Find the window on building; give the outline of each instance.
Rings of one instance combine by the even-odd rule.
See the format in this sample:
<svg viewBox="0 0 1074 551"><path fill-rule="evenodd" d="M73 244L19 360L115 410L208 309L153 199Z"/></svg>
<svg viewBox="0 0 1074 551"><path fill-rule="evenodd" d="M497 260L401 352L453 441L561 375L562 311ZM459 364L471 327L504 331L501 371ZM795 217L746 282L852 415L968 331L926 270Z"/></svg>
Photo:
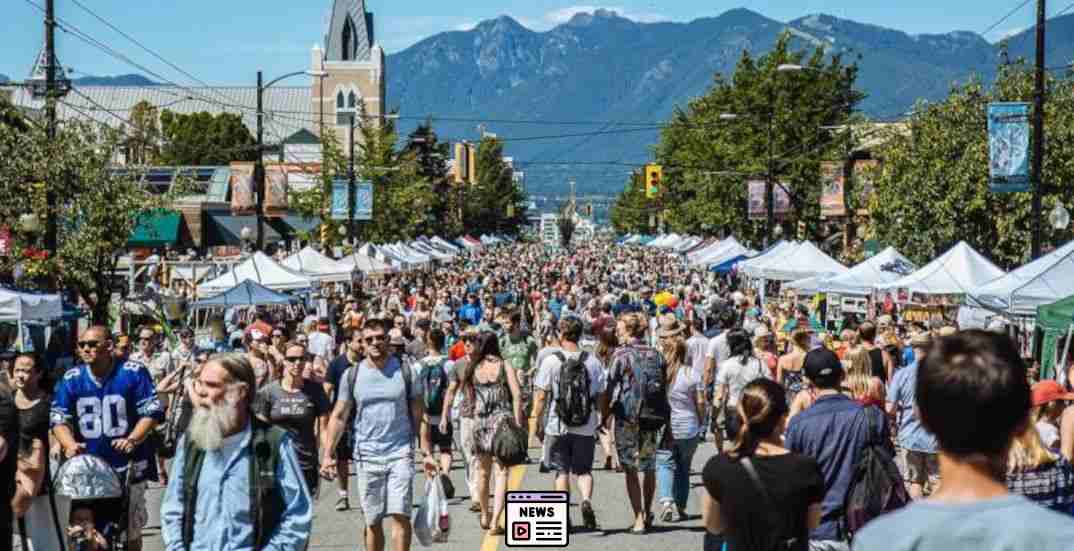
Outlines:
<svg viewBox="0 0 1074 551"><path fill-rule="evenodd" d="M338 94L337 92L336 104L337 110L339 109L343 109L344 107L344 96L341 90Z"/></svg>
<svg viewBox="0 0 1074 551"><path fill-rule="evenodd" d="M350 109L355 109L357 105L356 104L356 95L352 90L348 96L347 107Z"/></svg>
<svg viewBox="0 0 1074 551"><path fill-rule="evenodd" d="M354 32L352 20L348 17L344 23L342 34L342 61L349 61L353 59L353 44L352 46Z"/></svg>

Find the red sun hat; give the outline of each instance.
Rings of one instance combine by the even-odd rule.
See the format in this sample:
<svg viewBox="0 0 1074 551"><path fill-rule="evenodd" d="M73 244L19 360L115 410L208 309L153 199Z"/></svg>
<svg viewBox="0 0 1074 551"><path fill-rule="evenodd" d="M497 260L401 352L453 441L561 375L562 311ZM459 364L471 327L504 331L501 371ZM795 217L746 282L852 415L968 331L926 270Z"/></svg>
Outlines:
<svg viewBox="0 0 1074 551"><path fill-rule="evenodd" d="M1045 380L1034 384L1031 389L1031 394L1032 406L1035 407L1059 400L1074 400L1074 393L1066 392L1062 386L1057 381L1051 380Z"/></svg>

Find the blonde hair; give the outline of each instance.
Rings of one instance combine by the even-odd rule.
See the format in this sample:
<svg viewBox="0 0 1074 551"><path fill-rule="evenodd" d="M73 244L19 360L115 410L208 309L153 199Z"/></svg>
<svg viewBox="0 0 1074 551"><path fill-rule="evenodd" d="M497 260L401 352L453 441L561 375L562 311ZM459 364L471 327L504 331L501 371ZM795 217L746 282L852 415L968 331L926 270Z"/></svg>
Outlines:
<svg viewBox="0 0 1074 551"><path fill-rule="evenodd" d="M845 386L850 389L856 400L864 400L881 401L884 399L883 392L883 383L879 378L860 373L854 373L846 378Z"/></svg>
<svg viewBox="0 0 1074 551"><path fill-rule="evenodd" d="M1045 447L1035 425L1029 422L1023 431L1012 439L1012 444L1008 456L1007 468L1009 473L1032 471L1044 465L1048 465L1055 462L1058 458L1049 450Z"/></svg>
<svg viewBox="0 0 1074 551"><path fill-rule="evenodd" d="M871 371L871 362L866 349L861 344L853 347L846 353L846 359L849 363L848 376L857 375L868 375Z"/></svg>
<svg viewBox="0 0 1074 551"><path fill-rule="evenodd" d="M639 338L643 337L648 327L646 322L640 314L636 313L629 313L624 315L619 319L623 324L628 335L634 338Z"/></svg>

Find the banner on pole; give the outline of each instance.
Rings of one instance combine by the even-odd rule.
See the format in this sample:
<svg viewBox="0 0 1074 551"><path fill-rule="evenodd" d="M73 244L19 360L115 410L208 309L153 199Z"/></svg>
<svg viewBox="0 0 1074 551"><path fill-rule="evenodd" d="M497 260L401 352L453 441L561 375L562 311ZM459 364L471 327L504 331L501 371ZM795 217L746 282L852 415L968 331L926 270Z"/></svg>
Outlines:
<svg viewBox="0 0 1074 551"><path fill-rule="evenodd" d="M748 182L748 212L750 220L765 220L767 216L766 207L766 182L762 180L753 180ZM774 218L778 220L783 218L791 213L791 199L785 188L789 188L789 184L785 183L774 183L773 195L774 199L774 206L773 210Z"/></svg>
<svg viewBox="0 0 1074 551"><path fill-rule="evenodd" d="M355 185L355 211L354 221L372 221L373 203L373 186L371 181L358 181ZM348 193L349 189L348 180L344 178L340 178L333 181L332 189L331 220L347 221L349 212Z"/></svg>
<svg viewBox="0 0 1074 551"><path fill-rule="evenodd" d="M254 167L254 163L232 163L230 180L231 190L231 209L233 215L254 214L256 209L254 191L254 183L253 179Z"/></svg>
<svg viewBox="0 0 1074 551"><path fill-rule="evenodd" d="M331 219L339 221L346 221L348 218L349 205L348 204L348 180L344 178L336 178L332 184L331 210L330 215Z"/></svg>
<svg viewBox="0 0 1074 551"><path fill-rule="evenodd" d="M289 183L288 172L285 167L279 164L270 164L266 166L265 182L266 194L264 203L265 215L268 217L281 217L287 214L288 208L288 197Z"/></svg>
<svg viewBox="0 0 1074 551"><path fill-rule="evenodd" d="M360 221L372 221L374 195L372 182L368 181L359 181L356 185L355 216L355 220Z"/></svg>
<svg viewBox="0 0 1074 551"><path fill-rule="evenodd" d="M878 160L859 160L854 162L853 171L853 185L852 190L854 198L854 206L858 215L863 215L868 214L869 205L874 193L874 183L875 171L879 165Z"/></svg>
<svg viewBox="0 0 1074 551"><path fill-rule="evenodd" d="M820 213L822 217L839 217L847 215L844 192L844 164L840 162L823 162L821 166L821 184Z"/></svg>
<svg viewBox="0 0 1074 551"><path fill-rule="evenodd" d="M988 123L990 178L989 182L991 191L1000 193L1025 192L1030 189L1030 178L1029 174L1030 162L1029 148L1030 142L1029 115L1029 104L1024 102L1002 102L988 104Z"/></svg>

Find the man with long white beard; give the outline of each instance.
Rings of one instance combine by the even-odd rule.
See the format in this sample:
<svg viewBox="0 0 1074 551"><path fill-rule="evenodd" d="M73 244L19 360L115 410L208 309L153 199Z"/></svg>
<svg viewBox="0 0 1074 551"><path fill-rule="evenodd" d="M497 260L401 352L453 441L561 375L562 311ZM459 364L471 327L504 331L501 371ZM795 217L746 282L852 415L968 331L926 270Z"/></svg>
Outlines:
<svg viewBox="0 0 1074 551"><path fill-rule="evenodd" d="M206 363L194 381L192 399L195 409L186 435L179 445L161 514L163 539L167 551L193 549L209 551L295 550L307 547L312 525L311 499L293 448L291 437L282 429L262 423L252 415L251 402L257 387L254 371L248 359L242 354L216 355Z"/></svg>

